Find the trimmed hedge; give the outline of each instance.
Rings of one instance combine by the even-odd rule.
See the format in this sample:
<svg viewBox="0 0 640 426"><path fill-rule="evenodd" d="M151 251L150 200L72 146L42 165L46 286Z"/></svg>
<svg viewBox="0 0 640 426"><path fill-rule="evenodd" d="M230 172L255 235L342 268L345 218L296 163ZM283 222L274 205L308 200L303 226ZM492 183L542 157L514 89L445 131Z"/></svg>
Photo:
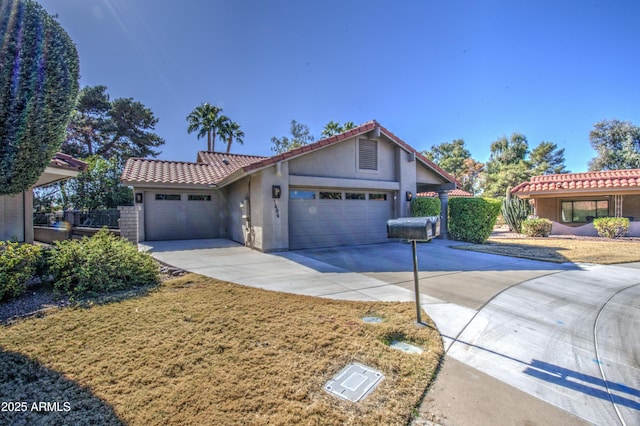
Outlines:
<svg viewBox="0 0 640 426"><path fill-rule="evenodd" d="M497 217L500 212L501 206L501 201L493 199L477 198L464 198L453 198L449 200L449 233L452 239L457 240L475 243L484 243L491 234L495 225Z"/></svg>
<svg viewBox="0 0 640 426"><path fill-rule="evenodd" d="M22 294L26 291L26 282L35 276L41 267L42 257L42 251L40 247L28 244L23 244L16 242L12 242L0 241L0 300L7 298L16 297Z"/></svg>
<svg viewBox="0 0 640 426"><path fill-rule="evenodd" d="M73 295L106 292L126 289L139 286L157 283L159 279L159 268L150 255L138 251L136 247L123 238L117 237L103 229L90 238L85 237L81 240L57 241L50 255L50 270L55 279L54 288L58 291Z"/></svg>
<svg viewBox="0 0 640 426"><path fill-rule="evenodd" d="M605 217L603 218L598 218L594 219L593 224L594 227L597 231L599 236L608 238L612 238L621 237L627 234L629 230L630 222L628 218L616 217Z"/></svg>
<svg viewBox="0 0 640 426"><path fill-rule="evenodd" d="M522 222L522 233L529 237L548 237L552 230L552 223L549 219L543 218L537 219L527 219Z"/></svg>
<svg viewBox="0 0 640 426"><path fill-rule="evenodd" d="M411 214L413 217L440 216L441 212L441 203L439 198L423 197L417 197L412 200L411 205Z"/></svg>

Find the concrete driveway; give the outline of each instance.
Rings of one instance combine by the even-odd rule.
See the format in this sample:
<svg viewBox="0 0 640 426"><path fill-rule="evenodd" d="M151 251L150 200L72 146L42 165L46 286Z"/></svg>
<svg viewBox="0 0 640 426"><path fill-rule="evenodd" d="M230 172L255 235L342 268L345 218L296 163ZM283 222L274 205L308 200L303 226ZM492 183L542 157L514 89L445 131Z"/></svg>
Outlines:
<svg viewBox="0 0 640 426"><path fill-rule="evenodd" d="M444 384L439 378L427 397L424 409L439 417L446 417L455 424L557 424L578 423L576 419L538 409L525 413L533 402L531 398L516 397L506 384L592 423L600 425L640 425L640 263L615 266L556 264L475 253L450 248L456 242L436 240L418 246L422 305L441 331L447 352L444 369ZM297 252L312 258L412 290L413 282L410 244L390 244ZM503 395L495 395L496 389L502 389ZM487 414L487 402L494 409ZM447 369L449 364L459 372Z"/></svg>
<svg viewBox="0 0 640 426"><path fill-rule="evenodd" d="M428 392L422 411L449 424L613 424L640 425L640 283L639 265L599 266L545 263L451 249L452 241L437 241L418 245L422 306L441 330L447 352L444 365L433 388ZM263 254L224 239L178 242L157 242L147 247L158 260L184 269L225 280L272 290L349 300L413 300L413 285L411 245L399 243Z"/></svg>

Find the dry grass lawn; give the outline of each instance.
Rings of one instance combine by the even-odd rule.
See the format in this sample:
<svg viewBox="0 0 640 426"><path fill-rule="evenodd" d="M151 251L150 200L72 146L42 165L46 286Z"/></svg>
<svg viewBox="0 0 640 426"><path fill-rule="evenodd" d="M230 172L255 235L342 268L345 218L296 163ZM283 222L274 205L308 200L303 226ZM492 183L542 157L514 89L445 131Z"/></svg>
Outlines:
<svg viewBox="0 0 640 426"><path fill-rule="evenodd" d="M337 301L278 293L245 287L191 274L165 283L157 290L146 296L89 308L65 309L0 328L0 401L59 401L63 411L46 413L31 411L14 413L0 412L0 424L118 424L122 422L133 425L201 424L307 424L330 425L349 424L380 425L407 424L427 387L433 378L443 352L439 334L432 328L415 326L415 305L411 303L370 303ZM340 400L323 391L324 383L350 362L359 362L380 370L386 376L378 388L363 401L355 403ZM387 342L401 336L426 350L422 355L408 354L389 348ZM375 314L386 320L378 324L364 323L360 318ZM70 402L70 411L65 412L63 402Z"/></svg>
<svg viewBox="0 0 640 426"><path fill-rule="evenodd" d="M601 239L577 239L548 237L546 238L490 238L486 244L480 244L457 246L455 248L494 254L560 263L566 262L583 263L610 264L632 262L640 262L640 241L633 241Z"/></svg>

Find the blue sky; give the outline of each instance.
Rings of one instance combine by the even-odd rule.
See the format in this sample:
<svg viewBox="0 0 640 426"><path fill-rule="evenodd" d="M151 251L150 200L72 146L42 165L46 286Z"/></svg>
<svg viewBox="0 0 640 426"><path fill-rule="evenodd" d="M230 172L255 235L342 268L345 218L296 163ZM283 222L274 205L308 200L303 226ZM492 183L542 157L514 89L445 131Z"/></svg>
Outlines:
<svg viewBox="0 0 640 426"><path fill-rule="evenodd" d="M56 15L79 49L82 85L106 85L112 98L130 96L148 106L160 120L155 131L166 140L160 159L194 161L198 150L206 149L206 142L186 133L186 117L193 108L205 101L224 107L224 114L241 124L246 135L244 146L234 146L231 152L271 156L270 137L288 134L291 118L308 125L316 138L329 120L363 122L374 119L419 150L428 149L431 145L462 138L476 160L487 161L490 142L516 131L526 135L531 149L542 141L551 141L565 149L567 167L573 172L586 171L588 160L594 156L587 137L595 122L613 117L640 125L640 67L638 19L640 15L640 2L634 0L438 1L348 1L196 0L170 1L146 0L39 0L48 12ZM218 141L217 150L226 147Z"/></svg>

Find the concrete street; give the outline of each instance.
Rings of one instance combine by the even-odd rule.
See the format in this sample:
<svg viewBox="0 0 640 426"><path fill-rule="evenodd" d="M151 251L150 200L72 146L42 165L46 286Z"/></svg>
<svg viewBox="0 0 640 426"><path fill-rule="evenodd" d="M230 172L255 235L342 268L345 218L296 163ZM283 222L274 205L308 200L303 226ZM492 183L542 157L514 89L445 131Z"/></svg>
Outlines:
<svg viewBox="0 0 640 426"><path fill-rule="evenodd" d="M614 266L554 264L451 249L456 242L437 240L430 243L418 245L422 306L435 322L442 334L447 353L443 367L421 410L445 424L559 424L640 425L640 284L639 263ZM413 300L413 281L411 248L409 244L399 243L263 254L225 240L152 243L149 248L159 260L184 269L225 280L272 290L351 300Z"/></svg>

